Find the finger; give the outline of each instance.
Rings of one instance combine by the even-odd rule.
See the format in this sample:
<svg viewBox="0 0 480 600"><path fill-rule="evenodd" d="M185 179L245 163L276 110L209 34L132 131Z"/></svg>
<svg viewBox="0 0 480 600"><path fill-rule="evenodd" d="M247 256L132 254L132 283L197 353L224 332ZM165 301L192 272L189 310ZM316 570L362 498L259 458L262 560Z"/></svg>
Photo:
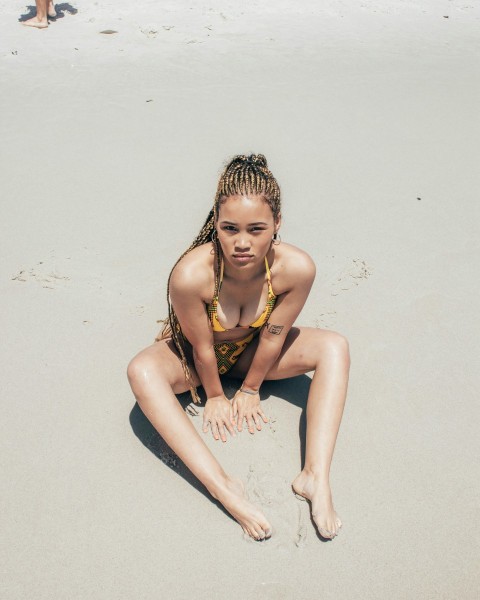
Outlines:
<svg viewBox="0 0 480 600"><path fill-rule="evenodd" d="M258 431L261 431L262 428L261 421L256 414L255 416L254 414L253 418L256 427Z"/></svg>
<svg viewBox="0 0 480 600"><path fill-rule="evenodd" d="M235 401L234 399L232 408L233 410L233 417L235 418L237 416L238 412L238 408L236 400Z"/></svg>
<svg viewBox="0 0 480 600"><path fill-rule="evenodd" d="M225 421L225 426L226 428L229 432L231 436L235 436L236 435L235 430L233 426L231 419L230 421Z"/></svg>
<svg viewBox="0 0 480 600"><path fill-rule="evenodd" d="M246 420L249 433L253 434L254 432L254 422L251 415L247 415L249 416L246 416Z"/></svg>
<svg viewBox="0 0 480 600"><path fill-rule="evenodd" d="M204 417L203 424L203 432L206 433L208 432L209 425L209 421L205 418Z"/></svg>
<svg viewBox="0 0 480 600"><path fill-rule="evenodd" d="M212 434L215 440L218 440L219 438L218 428L216 422L211 422L210 426Z"/></svg>
<svg viewBox="0 0 480 600"><path fill-rule="evenodd" d="M217 427L220 435L222 442L226 442L227 440L225 430L223 423L219 423Z"/></svg>
<svg viewBox="0 0 480 600"><path fill-rule="evenodd" d="M241 432L243 428L243 421L245 417L245 416L242 410L239 410L237 417L237 430Z"/></svg>
<svg viewBox="0 0 480 600"><path fill-rule="evenodd" d="M265 423L269 422L268 421L268 418L259 407L258 412L259 416L260 415L264 422Z"/></svg>
<svg viewBox="0 0 480 600"><path fill-rule="evenodd" d="M230 410L230 422L232 425L232 426L236 424L235 412L233 406L232 406Z"/></svg>

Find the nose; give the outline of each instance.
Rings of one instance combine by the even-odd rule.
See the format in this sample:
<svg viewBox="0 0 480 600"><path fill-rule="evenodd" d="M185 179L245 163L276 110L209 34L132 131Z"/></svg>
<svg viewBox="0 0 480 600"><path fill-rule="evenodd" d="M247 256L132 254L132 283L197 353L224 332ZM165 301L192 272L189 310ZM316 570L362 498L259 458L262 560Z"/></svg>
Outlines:
<svg viewBox="0 0 480 600"><path fill-rule="evenodd" d="M250 243L250 237L247 232L239 232L239 233L235 240L235 247L236 251L243 252L244 252L250 249L251 244Z"/></svg>

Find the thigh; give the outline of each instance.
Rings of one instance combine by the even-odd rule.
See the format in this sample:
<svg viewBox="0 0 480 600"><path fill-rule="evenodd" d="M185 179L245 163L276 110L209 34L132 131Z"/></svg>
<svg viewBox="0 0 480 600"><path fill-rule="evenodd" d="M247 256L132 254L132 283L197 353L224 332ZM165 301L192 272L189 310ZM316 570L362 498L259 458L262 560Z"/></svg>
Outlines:
<svg viewBox="0 0 480 600"><path fill-rule="evenodd" d="M148 378L148 375L160 375L166 379L171 386L174 394L180 394L189 390L189 386L186 380L179 353L171 339L158 340L150 346L141 351L132 361L135 371L139 371ZM200 381L193 365L191 349L187 344L186 353L188 364L194 385L196 386L200 385Z"/></svg>
<svg viewBox="0 0 480 600"><path fill-rule="evenodd" d="M294 377L315 370L317 364L323 348L327 347L339 335L334 332L317 328L299 327L292 327L287 336L281 352L278 358L266 375L265 380L273 380ZM245 378L256 351L258 343L258 336L242 354L233 368L229 371L228 375L237 378Z"/></svg>

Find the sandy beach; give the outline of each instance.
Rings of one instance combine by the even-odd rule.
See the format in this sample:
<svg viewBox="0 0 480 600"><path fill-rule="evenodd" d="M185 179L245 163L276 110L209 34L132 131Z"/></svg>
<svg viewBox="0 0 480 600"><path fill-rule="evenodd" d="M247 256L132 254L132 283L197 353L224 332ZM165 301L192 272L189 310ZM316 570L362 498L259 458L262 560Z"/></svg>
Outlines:
<svg viewBox="0 0 480 600"><path fill-rule="evenodd" d="M74 1L57 5L59 18L43 31L21 26L18 20L32 11L24 5L0 0L1 236L0 270L2 349L2 600L138 600L167 597L176 599L476 600L480 595L479 456L479 317L480 5L472 0L354 0L238 2L227 0L176 2ZM283 192L282 239L305 249L317 263L317 280L297 323L339 331L350 339L352 362L349 396L331 471L335 504L345 526L333 542L322 542L316 534L306 504L293 497L289 484L300 469L308 376L264 384L261 395L270 424L254 437L245 432L224 445L204 438L226 470L244 479L250 496L274 524L273 539L261 544L245 540L239 526L215 503L158 436L136 405L125 375L129 358L152 341L166 312L166 282L170 268L198 232L212 204L218 175L229 156L252 152L264 152ZM201 412L192 422L201 430Z"/></svg>

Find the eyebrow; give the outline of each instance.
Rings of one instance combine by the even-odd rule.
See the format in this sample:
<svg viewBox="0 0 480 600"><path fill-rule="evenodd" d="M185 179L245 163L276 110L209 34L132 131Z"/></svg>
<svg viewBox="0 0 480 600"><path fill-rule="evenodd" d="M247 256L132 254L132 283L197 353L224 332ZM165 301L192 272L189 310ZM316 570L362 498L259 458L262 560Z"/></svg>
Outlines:
<svg viewBox="0 0 480 600"><path fill-rule="evenodd" d="M254 223L250 223L246 226L259 225L263 225L267 226L268 224L265 222L252 222ZM224 220L220 222L222 223L221 224L237 225L237 223L235 222Z"/></svg>

